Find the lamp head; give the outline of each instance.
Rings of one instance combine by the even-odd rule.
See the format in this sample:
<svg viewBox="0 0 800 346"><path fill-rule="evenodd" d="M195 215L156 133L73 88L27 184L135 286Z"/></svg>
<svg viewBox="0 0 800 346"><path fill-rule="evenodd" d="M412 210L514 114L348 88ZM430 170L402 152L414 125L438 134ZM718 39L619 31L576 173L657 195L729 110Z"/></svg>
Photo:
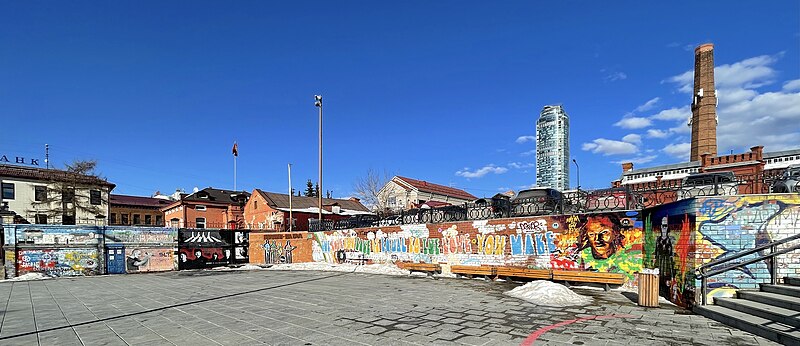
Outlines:
<svg viewBox="0 0 800 346"><path fill-rule="evenodd" d="M315 106L317 107L321 107L322 103L322 96L320 95L314 95L315 101Z"/></svg>

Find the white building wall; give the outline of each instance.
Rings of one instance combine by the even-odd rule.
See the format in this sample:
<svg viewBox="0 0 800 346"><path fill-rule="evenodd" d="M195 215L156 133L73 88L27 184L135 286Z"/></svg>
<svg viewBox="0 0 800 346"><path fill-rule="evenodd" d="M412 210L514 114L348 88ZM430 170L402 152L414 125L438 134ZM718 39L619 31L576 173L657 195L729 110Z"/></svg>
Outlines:
<svg viewBox="0 0 800 346"><path fill-rule="evenodd" d="M46 207L40 204L35 206L35 186L47 186L49 190L51 187L48 183L39 181L13 178L1 178L2 183L9 183L14 184L15 195L13 199L2 199L2 203L8 203L9 210L13 211L31 223L36 223L35 215L38 213L45 213L46 210L52 210L58 208L57 206ZM95 206L101 209L104 218L97 219L95 214L91 214L84 210L76 207L76 224L106 225L109 213L108 196L108 188L104 186L97 186L97 187L77 189L75 193L76 202L85 205L89 205L90 190L101 190L101 205ZM48 224L61 224L61 216L47 218Z"/></svg>

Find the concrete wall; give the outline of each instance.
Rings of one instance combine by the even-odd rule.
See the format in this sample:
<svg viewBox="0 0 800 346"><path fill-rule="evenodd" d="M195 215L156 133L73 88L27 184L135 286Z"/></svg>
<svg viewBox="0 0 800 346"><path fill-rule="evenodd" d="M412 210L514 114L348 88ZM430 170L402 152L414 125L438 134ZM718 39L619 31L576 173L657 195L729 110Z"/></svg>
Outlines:
<svg viewBox="0 0 800 346"><path fill-rule="evenodd" d="M660 268L660 293L680 306L689 307L701 301L700 290L701 282L695 278L695 270L703 264L724 256L747 250L800 233L800 197L796 194L775 194L767 195L727 196L705 197L683 200L644 210L645 224L645 265ZM708 302L715 296L732 296L736 289L756 289L759 283L768 283L771 278L768 262L762 261L747 266L740 270L733 270L708 279ZM796 251L779 257L778 264L778 278L800 275L800 252Z"/></svg>

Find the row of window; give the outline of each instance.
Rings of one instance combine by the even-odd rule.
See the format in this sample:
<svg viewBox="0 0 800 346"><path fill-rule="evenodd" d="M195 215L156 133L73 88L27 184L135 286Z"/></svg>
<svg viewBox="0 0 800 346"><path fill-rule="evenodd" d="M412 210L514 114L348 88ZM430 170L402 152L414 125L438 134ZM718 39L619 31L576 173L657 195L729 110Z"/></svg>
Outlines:
<svg viewBox="0 0 800 346"><path fill-rule="evenodd" d="M162 215L155 215L155 223L153 223L153 215L144 215L144 222L142 223L142 218L140 214L132 214L133 223L130 223L130 218L129 214L119 214L120 217L118 221L116 213L110 213L109 223L113 225L117 224L126 225L163 225L163 220Z"/></svg>
<svg viewBox="0 0 800 346"><path fill-rule="evenodd" d="M800 160L800 155L798 155L794 157L783 157L779 158L771 159L766 160L767 163L774 163L788 161Z"/></svg>
<svg viewBox="0 0 800 346"><path fill-rule="evenodd" d="M2 191L2 199L7 200L12 200L16 199L15 190L15 183L2 183L0 187ZM34 200L38 202L47 201L47 192L48 190L46 186L34 186ZM75 191L73 187L68 189L64 189L61 194L61 198L62 202L74 202ZM101 205L102 201L100 190L90 190L90 205Z"/></svg>
<svg viewBox="0 0 800 346"><path fill-rule="evenodd" d="M697 169L684 169L682 170L675 170L664 172L657 172L641 174L637 174L627 177L630 179L635 179L653 176L657 176L660 175L662 176L667 175L687 173L696 173L700 171Z"/></svg>

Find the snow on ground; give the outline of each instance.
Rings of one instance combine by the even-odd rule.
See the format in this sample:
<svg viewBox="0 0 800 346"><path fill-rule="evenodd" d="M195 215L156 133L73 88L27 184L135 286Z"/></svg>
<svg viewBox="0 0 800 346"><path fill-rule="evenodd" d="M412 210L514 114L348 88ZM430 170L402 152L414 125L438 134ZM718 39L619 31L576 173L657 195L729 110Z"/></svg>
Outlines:
<svg viewBox="0 0 800 346"><path fill-rule="evenodd" d="M46 274L31 272L33 273L29 273L13 278L4 280L0 280L1 281L7 282L12 281L24 281L39 280L52 279L52 277L45 275Z"/></svg>
<svg viewBox="0 0 800 346"><path fill-rule="evenodd" d="M568 288L560 284L549 281L537 280L503 293L507 295L525 300L537 305L560 307L579 305L586 305L592 302L592 298L580 295L572 291Z"/></svg>
<svg viewBox="0 0 800 346"><path fill-rule="evenodd" d="M212 268L212 270L223 271L239 271L258 270L267 269L264 267L252 264L243 264L245 265L234 267L223 266L221 267L216 267Z"/></svg>
<svg viewBox="0 0 800 346"><path fill-rule="evenodd" d="M401 269L393 265L375 264L364 265L344 264L334 264L319 262L306 262L308 263L276 264L269 268L271 270L308 270L325 271L348 272L373 274L394 275L408 275L410 274L408 270Z"/></svg>

